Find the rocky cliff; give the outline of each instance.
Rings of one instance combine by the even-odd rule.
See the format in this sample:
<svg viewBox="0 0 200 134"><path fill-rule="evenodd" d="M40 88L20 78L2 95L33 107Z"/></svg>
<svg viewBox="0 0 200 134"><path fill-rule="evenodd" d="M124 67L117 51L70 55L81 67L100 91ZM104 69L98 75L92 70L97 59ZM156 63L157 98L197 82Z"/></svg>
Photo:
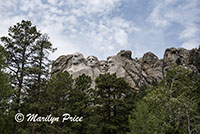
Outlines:
<svg viewBox="0 0 200 134"><path fill-rule="evenodd" d="M85 74L91 77L93 81L101 74L108 73L112 73L110 74L116 73L117 77L124 77L126 81L130 84L131 87L138 89L144 84L149 85L154 81L161 81L164 76L166 71L171 67L175 65L182 66L186 68L196 72L200 72L200 48L198 49L187 50L183 48L167 48L164 54L163 59L159 59L156 55L151 52L145 53L142 58L138 58L132 59L132 52L130 51L121 50L118 54L113 56L109 56L106 60L100 60L100 62L96 56L89 56L86 58L84 58L83 54L79 53L79 52L72 54L67 55L63 55L59 57L53 62L52 69L52 76L58 72L62 72L67 71L71 74L73 78L77 78L80 74Z"/></svg>

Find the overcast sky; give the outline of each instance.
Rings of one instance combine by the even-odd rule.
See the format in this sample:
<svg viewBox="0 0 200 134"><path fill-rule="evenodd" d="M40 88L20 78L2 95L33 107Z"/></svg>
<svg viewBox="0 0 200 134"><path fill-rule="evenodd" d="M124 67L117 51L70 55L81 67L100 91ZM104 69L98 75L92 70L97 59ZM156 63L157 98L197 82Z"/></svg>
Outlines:
<svg viewBox="0 0 200 134"><path fill-rule="evenodd" d="M84 54L85 57L92 55L98 56L100 60L112 55L114 55L121 50L132 50L132 57L141 57L146 52L151 51L161 58L166 48L173 47L183 47L189 49L196 47L200 44L200 0L0 0L0 36L3 36L7 35L9 26L13 25L22 20L30 20L42 33L46 33L50 36L50 40L54 46L58 49L55 53L51 55L51 59L55 59L59 56L73 53L78 51Z"/></svg>

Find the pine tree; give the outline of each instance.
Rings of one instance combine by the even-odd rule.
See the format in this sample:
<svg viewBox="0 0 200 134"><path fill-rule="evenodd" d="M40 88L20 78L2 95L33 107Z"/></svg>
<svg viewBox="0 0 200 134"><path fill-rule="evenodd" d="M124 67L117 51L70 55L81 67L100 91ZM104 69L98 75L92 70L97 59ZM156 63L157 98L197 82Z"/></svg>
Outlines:
<svg viewBox="0 0 200 134"><path fill-rule="evenodd" d="M49 54L50 52L54 52L55 50L56 49L52 48L52 44L49 42L49 38L47 34L44 34L43 36L42 34L36 42L32 49L33 52L31 56L31 59L30 64L31 62L31 66L29 69L29 73L30 71L29 77L32 78L28 80L29 84L28 85L30 90L29 91L29 92L33 92L29 94L32 95L36 96L30 99L34 102L38 102L40 98L39 97L42 90L42 83L50 78L50 70L51 60L48 59Z"/></svg>
<svg viewBox="0 0 200 134"><path fill-rule="evenodd" d="M72 78L68 72L59 72L51 78L48 84L48 86L43 94L42 104L41 107L43 107L42 113L41 114L45 116L50 114L55 117L61 117L62 119L62 114L67 113L71 113L70 105L69 100L70 95L73 88L73 84L74 82ZM64 122L63 124L61 119L59 122L51 124L49 123L39 123L43 126L39 129L35 131L37 131L43 133L48 133L52 134L57 133L61 134L65 132L66 133L70 133L73 131L70 126L71 126L70 122Z"/></svg>
<svg viewBox="0 0 200 134"><path fill-rule="evenodd" d="M36 42L32 49L33 53L31 55L31 59L30 64L31 62L31 66L29 69L29 73L30 71L28 82L27 95L24 101L23 108L25 111L23 112L29 113L31 113L30 112L39 114L42 112L41 107L41 99L43 99L43 97L42 95L44 91L47 86L48 82L47 82L50 77L50 70L51 60L48 59L48 56L50 52L54 52L55 50L56 49L52 48L52 44L49 42L49 38L47 34L44 34L39 37ZM30 123L28 124L32 126L32 134L34 134L39 124L34 123Z"/></svg>
<svg viewBox="0 0 200 134"><path fill-rule="evenodd" d="M10 27L8 31L8 36L1 37L1 41L2 41L5 47L5 50L8 54L8 70L12 77L12 79L11 83L15 90L14 89L13 106L14 113L20 112L21 110L21 105L23 101L24 96L25 97L28 84L28 80L30 76L29 68L31 67L31 62L32 58L31 56L33 52L33 47L35 44L36 39L38 39L41 34L37 30L35 26L32 26L32 24L30 21L26 21L22 20L21 23L17 23L16 25ZM14 126L13 133L17 134L17 123L15 122Z"/></svg>
<svg viewBox="0 0 200 134"><path fill-rule="evenodd" d="M92 82L90 77L84 74L75 79L75 82L74 87L69 98L69 101L71 112L73 115L82 116L83 118L83 122L71 123L71 127L74 131L74 133L83 134L98 134L99 129L96 123L96 117L98 116L94 111L94 98L93 100L94 91L91 87L91 82Z"/></svg>
<svg viewBox="0 0 200 134"><path fill-rule="evenodd" d="M111 74L103 74L105 75L100 75L96 80L96 94L95 92L96 100L96 104L95 102L96 108L96 114L100 115L100 118L97 126L101 128L101 133L114 134L123 134L129 132L128 120L128 116L130 112L134 105L133 104L134 99L133 98L134 94L133 91L128 84L123 78L118 78L117 79L116 74L109 75Z"/></svg>
<svg viewBox="0 0 200 134"><path fill-rule="evenodd" d="M11 88L9 76L5 71L6 63L7 59L6 52L5 52L3 47L1 45L0 47L0 133L3 134L9 134L12 132L8 130L10 129L8 128L12 128L12 122L11 118L9 118L11 115L10 111L9 113L10 107L10 102L13 91L12 86Z"/></svg>

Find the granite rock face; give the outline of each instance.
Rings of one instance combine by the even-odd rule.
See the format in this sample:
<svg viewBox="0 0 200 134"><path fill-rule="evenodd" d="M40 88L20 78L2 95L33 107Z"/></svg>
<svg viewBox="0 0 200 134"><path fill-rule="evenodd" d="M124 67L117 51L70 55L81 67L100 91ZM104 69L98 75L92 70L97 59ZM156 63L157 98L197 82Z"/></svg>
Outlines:
<svg viewBox="0 0 200 134"><path fill-rule="evenodd" d="M142 70L144 70L144 71L147 75L149 80L150 80L151 83L153 80L158 81L162 80L163 76L162 67L163 69L163 61L162 59L158 59L158 57L154 54L150 52L147 52L147 54L146 52L142 58L141 62Z"/></svg>
<svg viewBox="0 0 200 134"><path fill-rule="evenodd" d="M163 59L163 73L164 73L171 67L175 65L179 65L184 67L190 70L192 70L198 72L198 65L193 63L198 60L200 59L198 59L200 56L200 48L198 49L186 50L188 49L181 48L175 49L177 48L169 48L167 49L166 49ZM193 55L193 52L196 52L196 55Z"/></svg>
<svg viewBox="0 0 200 134"><path fill-rule="evenodd" d="M72 54L67 55L63 55L59 57L53 62L52 69L52 76L58 72L62 72L67 71L71 74L74 79L81 75L85 74L91 77L93 81L100 75L100 74L109 73L111 74L116 73L116 77L124 77L126 81L130 84L130 86L138 90L141 86L146 85L150 85L154 81L158 81L162 80L167 70L174 65L184 66L186 68L196 72L200 72L200 49L196 49L188 50L181 48L175 49L177 48L167 48L164 54L163 59L159 59L156 55L151 52L145 53L142 58L138 58L134 59L132 57L132 52L130 51L121 50L117 55L107 57L107 60L100 60L100 62L96 56L89 56L86 58L84 58L83 54L79 53L79 52ZM93 82L93 87L95 86Z"/></svg>

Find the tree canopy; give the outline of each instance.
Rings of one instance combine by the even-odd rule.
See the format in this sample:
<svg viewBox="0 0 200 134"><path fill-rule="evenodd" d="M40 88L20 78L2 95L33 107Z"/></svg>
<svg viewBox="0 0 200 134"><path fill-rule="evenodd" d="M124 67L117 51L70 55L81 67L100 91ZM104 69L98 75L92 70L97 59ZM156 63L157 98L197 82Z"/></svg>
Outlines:
<svg viewBox="0 0 200 134"><path fill-rule="evenodd" d="M181 67L175 67L167 72L166 77L151 91L140 101L137 104L136 108L133 112L130 118L130 123L132 134L150 134L154 133L159 134L165 134L167 133L172 134L176 133L183 134L195 134L199 133L200 129L200 125L199 96L199 86L200 88L199 80L200 76L197 74Z"/></svg>

